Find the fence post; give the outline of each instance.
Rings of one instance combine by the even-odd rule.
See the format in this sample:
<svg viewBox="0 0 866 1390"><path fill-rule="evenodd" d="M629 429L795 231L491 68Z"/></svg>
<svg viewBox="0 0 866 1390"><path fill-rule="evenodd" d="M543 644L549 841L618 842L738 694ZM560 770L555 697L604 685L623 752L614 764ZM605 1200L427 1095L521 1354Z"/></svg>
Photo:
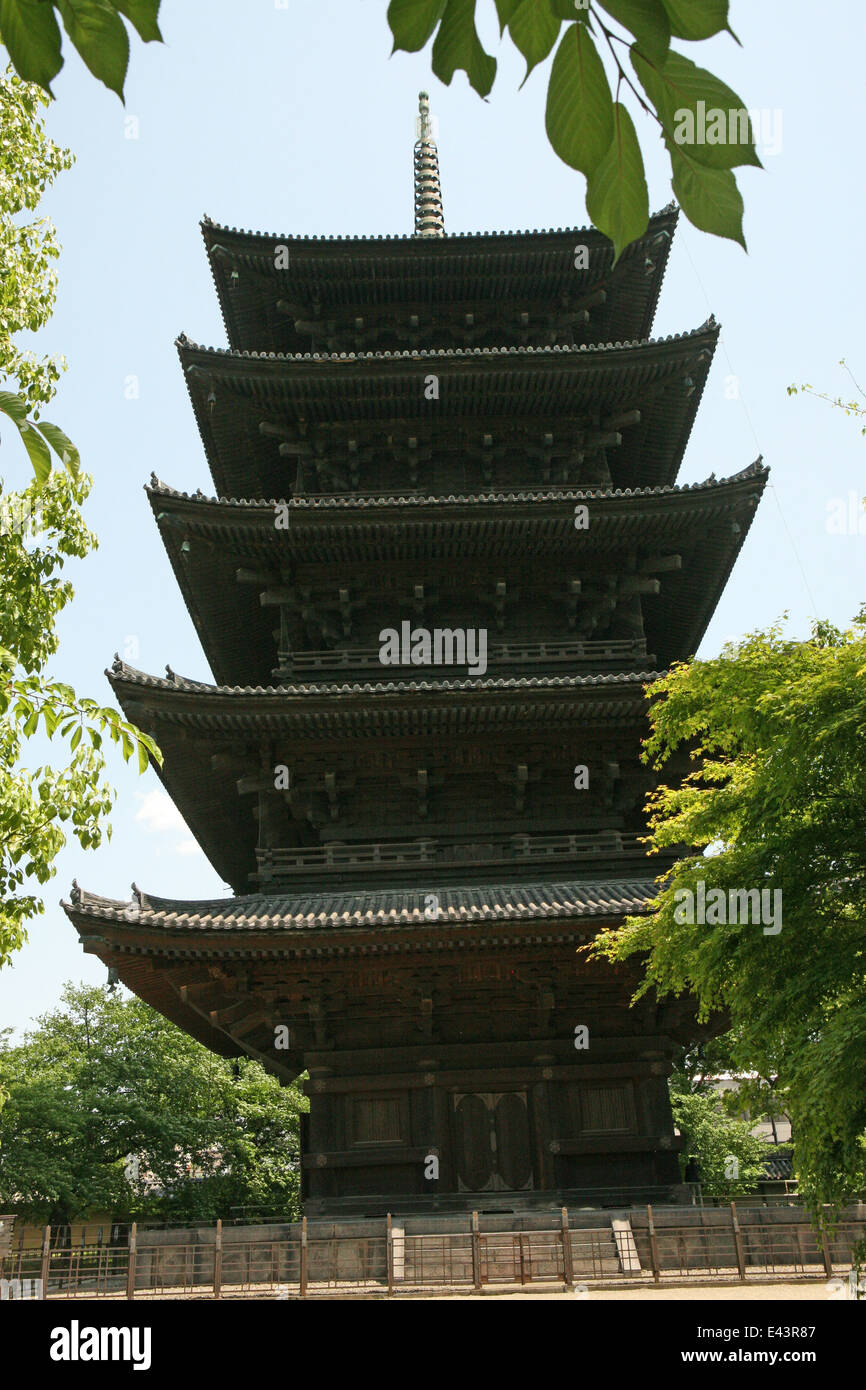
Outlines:
<svg viewBox="0 0 866 1390"><path fill-rule="evenodd" d="M566 1288L572 1288L574 1284L573 1267L573 1257L571 1245L567 1207L563 1206L561 1210L561 1235L563 1251L563 1265Z"/></svg>
<svg viewBox="0 0 866 1390"><path fill-rule="evenodd" d="M732 1200L730 1204L733 1234L739 1277L740 1281L745 1282L746 1275L744 1253L742 1237L737 1215L735 1202Z"/></svg>
<svg viewBox="0 0 866 1390"><path fill-rule="evenodd" d="M651 1263L653 1278L657 1285L660 1281L660 1271L658 1245L652 1207L649 1203L647 1206L648 1224Z"/></svg>
<svg viewBox="0 0 866 1390"><path fill-rule="evenodd" d="M478 1211L473 1211L471 1215L473 1281L474 1289L479 1292L482 1286L481 1273L480 1241Z"/></svg>
<svg viewBox="0 0 866 1390"><path fill-rule="evenodd" d="M832 1278L833 1274L833 1270L832 1257L829 1244L826 1227L824 1223L822 1213L821 1232L821 1239L822 1251L826 1274L828 1278ZM823 1211L826 1212L826 1206Z"/></svg>
<svg viewBox="0 0 866 1390"><path fill-rule="evenodd" d="M299 1293L301 1298L306 1298L307 1293L307 1219L304 1215L301 1224L300 1272L299 1279Z"/></svg>
<svg viewBox="0 0 866 1390"><path fill-rule="evenodd" d="M215 1237L214 1266L213 1295L215 1299L221 1299L222 1271L222 1220L217 1218Z"/></svg>
<svg viewBox="0 0 866 1390"><path fill-rule="evenodd" d="M135 1284L137 1237L137 1223L133 1222L130 1229L129 1239L127 1285L127 1300L134 1300L135 1292Z"/></svg>
<svg viewBox="0 0 866 1390"><path fill-rule="evenodd" d="M394 1293L394 1270L392 1217L389 1211L386 1218L386 1260L388 1296L391 1297Z"/></svg>
<svg viewBox="0 0 866 1390"><path fill-rule="evenodd" d="M50 1253L51 1231L50 1225L46 1225L44 1229L43 1238L41 1268L40 1274L42 1289L42 1298L48 1298L48 1286L50 1267ZM22 1242L23 1240L23 1228L22 1230Z"/></svg>

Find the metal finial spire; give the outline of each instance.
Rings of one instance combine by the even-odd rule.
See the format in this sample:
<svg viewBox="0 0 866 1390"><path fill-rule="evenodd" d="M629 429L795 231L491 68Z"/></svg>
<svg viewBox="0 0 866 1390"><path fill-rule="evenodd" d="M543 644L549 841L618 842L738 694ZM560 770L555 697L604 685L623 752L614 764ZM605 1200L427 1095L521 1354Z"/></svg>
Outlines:
<svg viewBox="0 0 866 1390"><path fill-rule="evenodd" d="M429 98L427 92L420 92L419 97L419 114L417 124L417 138L414 150L414 216L416 237L441 237L445 236L444 217L438 161L438 151L433 135L433 128L429 110Z"/></svg>

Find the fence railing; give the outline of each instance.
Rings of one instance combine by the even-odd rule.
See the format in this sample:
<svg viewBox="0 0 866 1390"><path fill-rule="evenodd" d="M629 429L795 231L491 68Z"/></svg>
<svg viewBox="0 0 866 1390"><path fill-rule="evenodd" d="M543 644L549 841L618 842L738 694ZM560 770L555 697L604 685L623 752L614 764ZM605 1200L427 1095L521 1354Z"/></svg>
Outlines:
<svg viewBox="0 0 866 1390"><path fill-rule="evenodd" d="M304 1297L362 1294L389 1295L438 1288L475 1290L504 1285L654 1283L689 1279L756 1280L775 1278L828 1278L851 1269L855 1244L866 1236L866 1208L861 1204L845 1212L836 1225L817 1231L800 1209L743 1207L731 1202L727 1208L633 1207L616 1212L563 1209L555 1221L538 1213L518 1218L472 1216L448 1218L452 1230L412 1231L421 1218L302 1223L261 1229L217 1225L197 1230L141 1231L133 1224L124 1243L52 1247L50 1227L44 1229L41 1248L19 1248L0 1256L0 1298L42 1297L59 1299Z"/></svg>

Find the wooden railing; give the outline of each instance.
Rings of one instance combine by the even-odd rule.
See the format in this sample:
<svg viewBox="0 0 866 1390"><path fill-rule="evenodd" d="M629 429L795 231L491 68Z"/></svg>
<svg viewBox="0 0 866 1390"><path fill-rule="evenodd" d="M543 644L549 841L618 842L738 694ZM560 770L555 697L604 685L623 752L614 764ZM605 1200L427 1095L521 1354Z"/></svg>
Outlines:
<svg viewBox="0 0 866 1390"><path fill-rule="evenodd" d="M648 655L645 640L624 640L520 643L495 643L490 646L487 655L487 667L540 666L571 664L585 664L595 667L613 663L623 668L635 663L650 664L655 660ZM411 672L417 676L457 669L463 671L469 663L415 665L407 664L382 664L379 646L326 650L278 652L279 666L275 674L284 677L343 671L376 670L384 680L394 671Z"/></svg>
<svg viewBox="0 0 866 1390"><path fill-rule="evenodd" d="M613 829L586 835L579 834L540 836L516 834L502 840L482 843L441 843L435 838L356 844L337 843L299 848L276 848L256 851L261 870L278 878L312 870L352 868L356 872L373 872L384 867L422 864L440 867L503 865L536 861L579 861L641 854L642 849L638 835Z"/></svg>

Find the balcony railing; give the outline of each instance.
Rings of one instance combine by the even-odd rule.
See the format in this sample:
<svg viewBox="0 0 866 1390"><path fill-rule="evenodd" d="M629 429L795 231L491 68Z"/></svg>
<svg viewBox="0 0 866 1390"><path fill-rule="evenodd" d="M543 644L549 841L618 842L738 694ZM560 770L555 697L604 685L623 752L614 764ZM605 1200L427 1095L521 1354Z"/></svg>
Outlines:
<svg viewBox="0 0 866 1390"><path fill-rule="evenodd" d="M641 856L644 852L638 834L609 830L590 834L537 836L520 833L498 841L451 843L443 844L434 838L355 844L336 843L302 848L274 848L257 851L260 882L331 870L373 874L384 869L427 865L442 869L479 868L531 863L578 862Z"/></svg>
<svg viewBox="0 0 866 1390"><path fill-rule="evenodd" d="M623 669L634 665L651 666L656 658L648 654L645 639L519 643L496 643L490 646L487 656L487 668L518 667L542 667L565 665L586 665L595 668ZM385 680L395 672L411 672L414 676L443 673L456 669L462 671L467 670L468 662L445 665L382 664L379 647L360 647L351 649L279 652L279 666L274 673L281 677L307 677L318 674L332 675L338 672L376 671Z"/></svg>

